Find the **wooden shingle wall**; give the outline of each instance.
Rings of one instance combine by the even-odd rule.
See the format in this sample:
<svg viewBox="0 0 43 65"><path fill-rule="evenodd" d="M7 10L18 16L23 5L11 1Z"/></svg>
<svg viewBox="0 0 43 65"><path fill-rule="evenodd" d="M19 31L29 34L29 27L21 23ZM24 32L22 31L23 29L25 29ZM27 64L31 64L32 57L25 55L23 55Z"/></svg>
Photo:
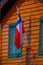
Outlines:
<svg viewBox="0 0 43 65"><path fill-rule="evenodd" d="M2 48L1 54L1 58L2 60L1 61L2 65L26 65L26 34L23 35L23 39L22 52L22 57L20 58L8 58L8 24L12 23L17 22L17 15L18 17L17 12L15 7L18 6L20 11L20 12L22 19L26 22L23 23L25 28L26 33L30 34L29 33L29 22L26 21L28 21L30 17L30 13L32 13L31 20L31 34L30 41L31 39L30 44L30 45L28 49L29 52L30 50L29 54L27 54L29 57L28 61L27 59L28 65L43 65L43 56L39 56L38 53L38 46L39 32L39 22L40 24L39 19L42 15L43 17L43 3L40 2L36 0L32 0L28 1L30 0L24 1L26 0L22 1L24 0L20 0L16 2L10 9L7 13L6 16L5 15L2 21L3 26L2 27L2 32L1 30L2 34L2 38L1 36L2 42L1 40L2 44L1 50Z"/></svg>

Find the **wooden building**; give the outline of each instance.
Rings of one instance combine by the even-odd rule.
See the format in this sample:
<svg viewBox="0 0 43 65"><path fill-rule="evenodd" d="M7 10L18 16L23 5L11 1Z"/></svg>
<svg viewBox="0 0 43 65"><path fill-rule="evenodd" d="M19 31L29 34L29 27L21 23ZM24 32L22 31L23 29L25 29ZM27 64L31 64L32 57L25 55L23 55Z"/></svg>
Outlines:
<svg viewBox="0 0 43 65"><path fill-rule="evenodd" d="M43 41L43 0L16 0L16 2L12 2L14 3L8 8L10 9L5 8L8 10L6 12L4 9L3 10L7 13L3 14L5 13L3 11L2 18L2 19L0 23L0 65L2 64L3 65L43 65L43 43L42 45ZM19 53L22 53L18 56L14 56L14 54L11 54L9 57L9 53L13 52L11 51L12 49L13 48L8 45L12 45L10 43L13 42L12 36L14 36L11 34L15 32L13 31L14 32L10 31L14 29L15 30L17 20L18 16L17 9L16 11L16 6L18 6L22 20L24 20L23 26L24 24L25 33L23 35L23 42L21 50L22 52ZM28 48L27 46L26 42L27 43L28 41ZM6 6L5 3L4 5ZM31 16L30 14L31 12ZM30 28L29 26L30 24ZM19 50L17 51L19 52ZM3 8L3 5L2 7ZM10 42L9 41L10 39Z"/></svg>

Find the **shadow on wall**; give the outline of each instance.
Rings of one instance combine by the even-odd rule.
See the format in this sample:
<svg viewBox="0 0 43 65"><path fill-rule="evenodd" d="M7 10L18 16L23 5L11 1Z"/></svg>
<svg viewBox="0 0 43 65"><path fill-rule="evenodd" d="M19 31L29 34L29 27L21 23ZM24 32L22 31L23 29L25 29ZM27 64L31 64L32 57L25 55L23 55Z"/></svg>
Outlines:
<svg viewBox="0 0 43 65"><path fill-rule="evenodd" d="M17 11L16 8L17 5L18 7L18 9L25 0L19 0L15 2L9 9L3 18L2 21L5 25L6 21L8 21L10 17L11 17L13 13ZM15 15L17 15L16 13ZM3 19L4 19L4 20L3 21Z"/></svg>
<svg viewBox="0 0 43 65"><path fill-rule="evenodd" d="M43 0L37 0L41 3L43 3Z"/></svg>

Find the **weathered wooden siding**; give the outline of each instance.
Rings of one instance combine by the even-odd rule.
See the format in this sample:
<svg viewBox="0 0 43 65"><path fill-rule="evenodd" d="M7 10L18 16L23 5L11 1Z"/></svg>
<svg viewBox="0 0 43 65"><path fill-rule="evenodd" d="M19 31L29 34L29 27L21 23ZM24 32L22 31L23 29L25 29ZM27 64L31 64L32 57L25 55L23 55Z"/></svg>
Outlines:
<svg viewBox="0 0 43 65"><path fill-rule="evenodd" d="M28 26L30 25L28 23L30 23L28 22L28 23L26 21L28 21L29 20L30 14L29 13L32 13L32 16L31 16L31 22L33 23L31 24L31 38L30 38L31 42L30 42L29 50L28 51L30 50L30 54L28 55L30 60L28 60L28 65L43 65L43 56L40 56L38 55L38 39L39 39L39 19L40 17L43 16L43 4L38 1L35 0L31 0L31 1L23 1L23 0L20 0L16 2L7 13L6 16L4 16L4 18L3 17L2 24L3 24L3 27L2 27L2 37L1 38L2 38L2 41L1 42L2 42L2 51L1 52L2 54L1 54L1 58L3 59L1 60L2 65L26 65L26 44L25 43L26 43L26 36L25 37L23 36L23 38L24 40L23 40L23 46L22 46L22 57L21 58L16 58L15 60L14 58L8 58L8 24L13 23L13 22L17 22L17 12L15 8L17 6L19 7L20 13L23 20L25 20L25 22L24 22L25 31L28 31L29 34L29 31L28 30L29 30L29 27ZM29 64L30 61L30 64ZM27 24L26 24L27 23ZM28 25L28 26L27 26Z"/></svg>

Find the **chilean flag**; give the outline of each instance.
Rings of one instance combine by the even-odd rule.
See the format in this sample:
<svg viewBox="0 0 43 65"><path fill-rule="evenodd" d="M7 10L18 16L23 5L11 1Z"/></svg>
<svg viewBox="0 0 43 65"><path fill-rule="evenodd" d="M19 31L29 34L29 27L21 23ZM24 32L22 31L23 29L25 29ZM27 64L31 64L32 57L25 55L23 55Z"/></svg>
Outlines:
<svg viewBox="0 0 43 65"><path fill-rule="evenodd" d="M17 49L18 48L19 49L22 43L22 33L24 33L24 27L22 26L22 22L23 22L20 16L20 12L18 15L18 20L15 33L14 43Z"/></svg>

